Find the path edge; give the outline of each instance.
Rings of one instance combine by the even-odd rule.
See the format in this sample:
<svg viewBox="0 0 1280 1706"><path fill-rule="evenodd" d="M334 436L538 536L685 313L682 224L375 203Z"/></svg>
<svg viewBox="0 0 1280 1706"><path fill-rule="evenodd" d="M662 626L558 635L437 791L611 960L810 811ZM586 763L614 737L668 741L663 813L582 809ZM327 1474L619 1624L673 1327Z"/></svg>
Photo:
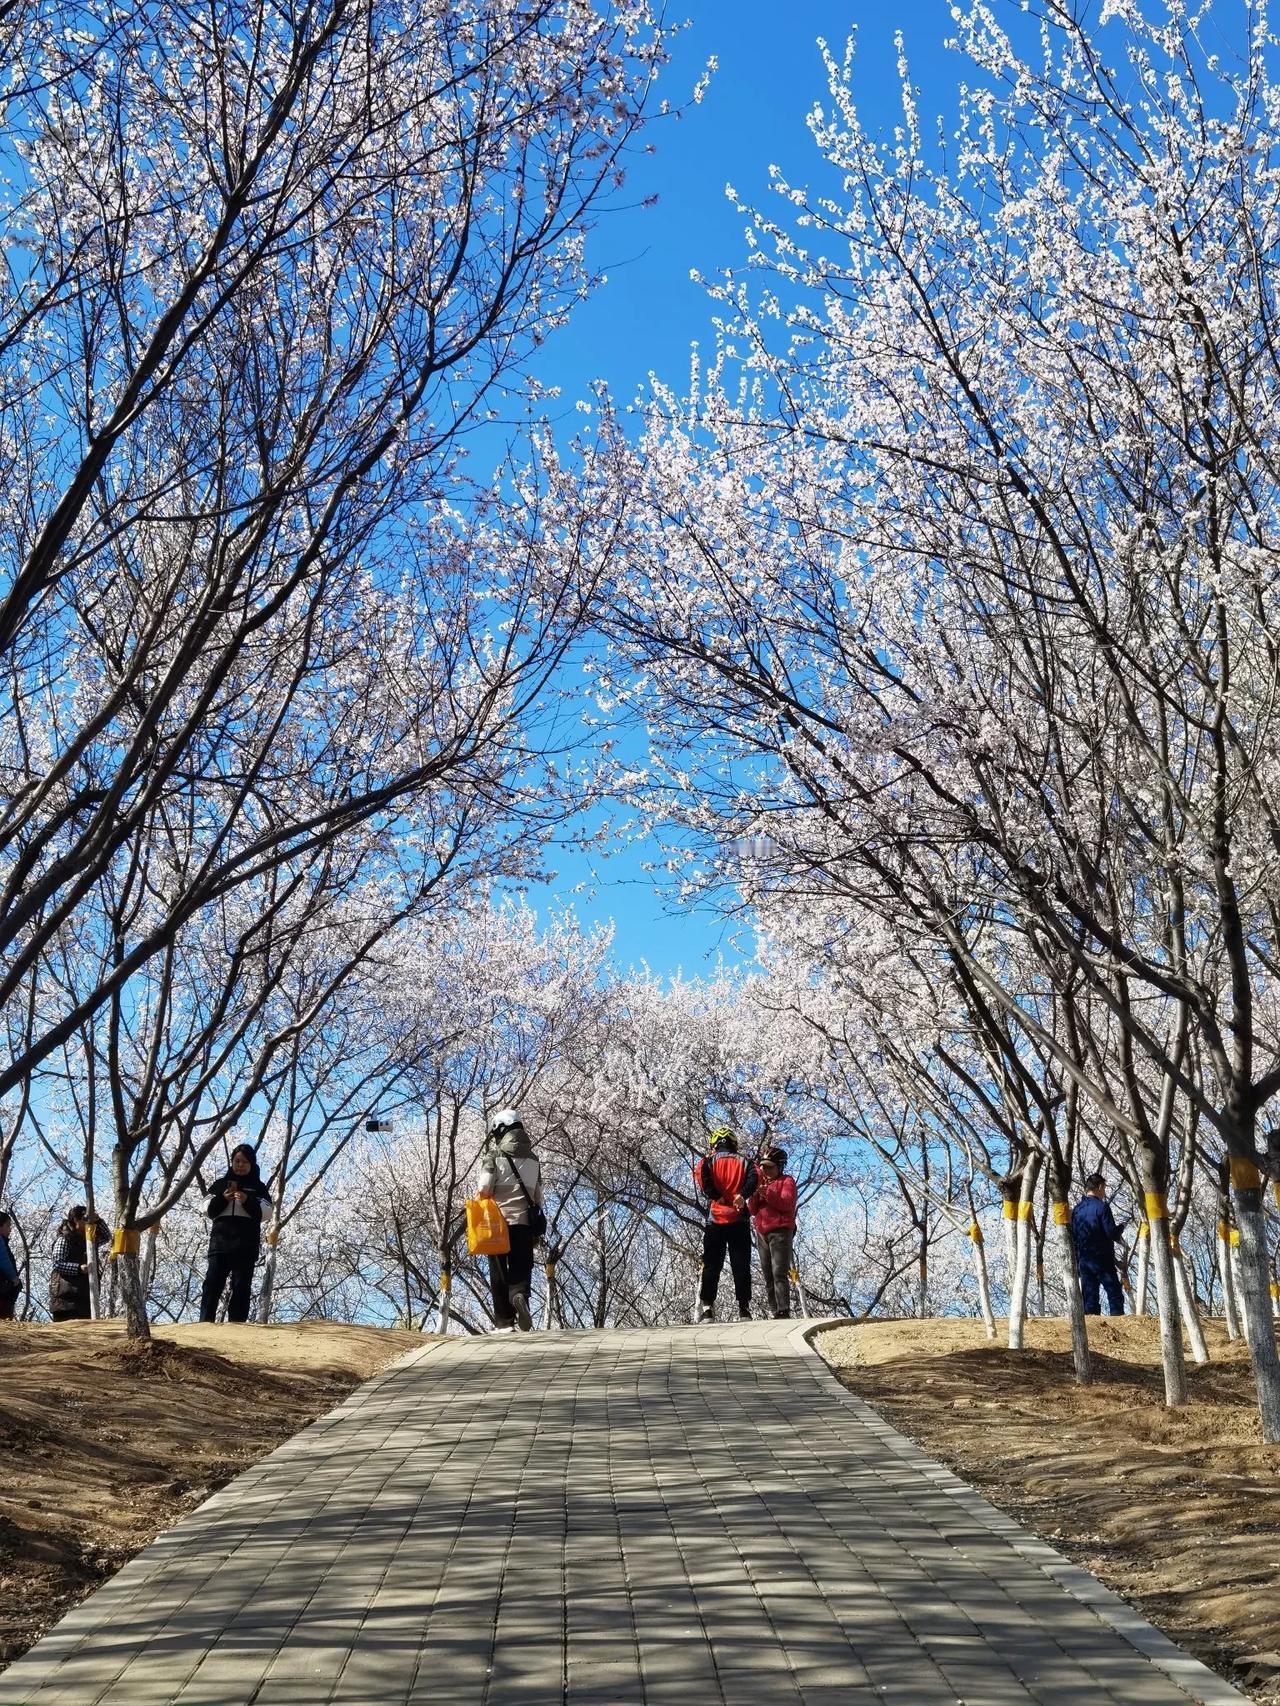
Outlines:
<svg viewBox="0 0 1280 1706"><path fill-rule="evenodd" d="M425 1358L447 1340L445 1336L430 1335L422 1345L411 1346L346 1394L337 1404L308 1423L234 1477L155 1536L113 1574L67 1611L37 1642L0 1671L0 1706L26 1706L22 1693L13 1694L14 1676L19 1690L25 1691L52 1681L60 1663L111 1619L115 1601L121 1593L127 1594L140 1576L144 1578L186 1539L181 1530L214 1507L237 1501L245 1484L261 1477L278 1458L295 1450L303 1437L330 1427L350 1408L358 1407L378 1387L394 1378L406 1365Z"/></svg>
<svg viewBox="0 0 1280 1706"><path fill-rule="evenodd" d="M801 1325L790 1334L790 1343L805 1362L819 1385L852 1412L884 1445L996 1535L1089 1610L1201 1706L1249 1706L1249 1698L1177 1644L1085 1568L1074 1563L1016 1519L1002 1511L970 1485L886 1421L880 1413L841 1382L814 1342L825 1331L854 1324L846 1317L831 1317Z"/></svg>

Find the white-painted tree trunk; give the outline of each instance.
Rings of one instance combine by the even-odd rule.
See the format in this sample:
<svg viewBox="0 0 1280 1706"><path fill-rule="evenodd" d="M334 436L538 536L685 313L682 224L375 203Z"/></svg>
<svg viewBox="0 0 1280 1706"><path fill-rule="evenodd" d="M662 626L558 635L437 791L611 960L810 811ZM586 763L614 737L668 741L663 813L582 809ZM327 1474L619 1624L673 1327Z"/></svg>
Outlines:
<svg viewBox="0 0 1280 1706"><path fill-rule="evenodd" d="M1232 1190L1239 1234L1239 1271L1245 1330L1255 1378L1264 1441L1270 1444L1280 1444L1280 1360L1278 1356L1269 1300L1270 1276L1265 1222L1260 1207L1258 1189Z"/></svg>
<svg viewBox="0 0 1280 1706"><path fill-rule="evenodd" d="M274 1286L277 1267L277 1244L268 1241L267 1250L262 1269L258 1290L256 1314L259 1324L265 1325L269 1323L274 1296Z"/></svg>
<svg viewBox="0 0 1280 1706"><path fill-rule="evenodd" d="M1091 1384L1092 1374L1086 1322L1078 1276L1068 1206L1065 1201L1051 1204L1051 1226L1065 1294L1071 1338L1074 1370L1080 1384Z"/></svg>
<svg viewBox="0 0 1280 1706"><path fill-rule="evenodd" d="M1005 1200L1002 1205L1002 1228L1005 1256L1006 1287L1009 1297L1012 1298L1017 1260L1017 1235L1016 1204Z"/></svg>
<svg viewBox="0 0 1280 1706"><path fill-rule="evenodd" d="M985 1251L985 1246L980 1227L975 1222L969 1232L978 1293L980 1312L988 1339L995 1340L997 1331L991 1300L989 1275Z"/></svg>
<svg viewBox="0 0 1280 1706"><path fill-rule="evenodd" d="M1136 1268L1134 1284L1134 1313L1141 1316L1148 1314L1148 1287L1150 1260L1150 1242L1148 1224L1144 1221L1138 1228L1136 1252Z"/></svg>
<svg viewBox="0 0 1280 1706"><path fill-rule="evenodd" d="M94 1228L91 1223L86 1230L86 1257L87 1275L90 1297L90 1311L91 1319L97 1320L102 1318L100 1258L98 1243L94 1235ZM93 1213L91 1204L89 1214Z"/></svg>
<svg viewBox="0 0 1280 1706"><path fill-rule="evenodd" d="M1202 1366L1209 1362L1209 1353L1201 1321L1187 1270L1186 1260L1179 1246L1172 1251L1176 1291L1183 1325L1196 1364Z"/></svg>
<svg viewBox="0 0 1280 1706"><path fill-rule="evenodd" d="M1224 1223L1219 1223L1217 1245L1219 1274L1223 1292L1223 1306L1226 1331L1229 1339L1234 1340L1240 1338L1240 1326L1235 1287L1235 1273L1227 1229Z"/></svg>
<svg viewBox="0 0 1280 1706"><path fill-rule="evenodd" d="M1248 1342L1250 1336L1250 1307L1243 1279L1239 1243L1240 1233L1233 1228L1234 1236L1228 1236L1228 1252L1241 1334ZM1266 1312L1268 1319L1270 1314L1269 1308Z"/></svg>
<svg viewBox="0 0 1280 1706"><path fill-rule="evenodd" d="M793 1263L789 1273L790 1282L794 1285L800 1305L801 1318L809 1318L810 1312L807 1297L800 1278L798 1264Z"/></svg>
<svg viewBox="0 0 1280 1706"><path fill-rule="evenodd" d="M1149 1211L1151 1261L1155 1277L1166 1403L1167 1407L1182 1407L1187 1401L1186 1373L1177 1292L1167 1218L1153 1214Z"/></svg>
<svg viewBox="0 0 1280 1706"><path fill-rule="evenodd" d="M1013 1279L1010 1290L1008 1330L1008 1345L1011 1350L1022 1349L1031 1263L1031 1227L1029 1214L1016 1221Z"/></svg>
<svg viewBox="0 0 1280 1706"><path fill-rule="evenodd" d="M434 1331L440 1334L447 1334L452 1320L452 1274L450 1269L442 1266L440 1278L439 1300Z"/></svg>

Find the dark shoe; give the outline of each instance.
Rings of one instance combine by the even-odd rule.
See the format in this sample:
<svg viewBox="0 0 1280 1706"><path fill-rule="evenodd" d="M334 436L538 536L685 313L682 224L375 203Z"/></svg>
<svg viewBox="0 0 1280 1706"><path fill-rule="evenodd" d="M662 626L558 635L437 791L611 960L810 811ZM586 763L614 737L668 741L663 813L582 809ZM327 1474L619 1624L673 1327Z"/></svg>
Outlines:
<svg viewBox="0 0 1280 1706"><path fill-rule="evenodd" d="M714 1305L700 1302L697 1307L694 1317L695 1324L709 1321L714 1321Z"/></svg>
<svg viewBox="0 0 1280 1706"><path fill-rule="evenodd" d="M740 1306L739 1311L739 1319L748 1321L752 1319L752 1315L749 1307L744 1306Z"/></svg>
<svg viewBox="0 0 1280 1706"><path fill-rule="evenodd" d="M511 1295L511 1303L517 1323L521 1331L526 1332L531 1331L533 1323L526 1299L523 1293L516 1292Z"/></svg>

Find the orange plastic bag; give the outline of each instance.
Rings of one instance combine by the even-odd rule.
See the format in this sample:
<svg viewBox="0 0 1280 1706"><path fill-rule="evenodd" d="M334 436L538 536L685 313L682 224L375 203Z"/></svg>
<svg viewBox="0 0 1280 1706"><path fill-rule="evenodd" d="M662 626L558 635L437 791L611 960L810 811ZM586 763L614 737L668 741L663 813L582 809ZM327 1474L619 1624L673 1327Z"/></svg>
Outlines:
<svg viewBox="0 0 1280 1706"><path fill-rule="evenodd" d="M466 1199L467 1240L470 1253L474 1255L500 1255L510 1252L510 1239L508 1225L496 1201L490 1198Z"/></svg>

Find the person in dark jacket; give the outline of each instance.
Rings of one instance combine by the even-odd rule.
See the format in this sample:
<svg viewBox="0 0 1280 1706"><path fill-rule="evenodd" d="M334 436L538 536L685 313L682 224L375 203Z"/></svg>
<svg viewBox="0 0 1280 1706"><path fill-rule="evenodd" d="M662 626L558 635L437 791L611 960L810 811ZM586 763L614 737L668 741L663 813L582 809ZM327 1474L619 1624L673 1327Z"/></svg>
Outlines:
<svg viewBox="0 0 1280 1706"><path fill-rule="evenodd" d="M241 1143L231 1150L228 1172L215 1185L208 1201L207 1214L212 1221L207 1270L202 1290L200 1321L214 1322L224 1288L230 1279L227 1320L242 1323L248 1319L253 1271L260 1251L262 1219L270 1212L270 1194L260 1175L254 1147Z"/></svg>
<svg viewBox="0 0 1280 1706"><path fill-rule="evenodd" d="M790 1282L796 1221L797 1190L795 1178L786 1173L787 1156L783 1150L772 1146L759 1156L759 1186L746 1203L754 1227L769 1311L776 1319L787 1319L790 1315Z"/></svg>
<svg viewBox="0 0 1280 1706"><path fill-rule="evenodd" d="M752 1253L750 1224L746 1204L760 1183L754 1163L738 1157L736 1137L728 1128L719 1128L711 1134L711 1155L701 1159L694 1168L694 1189L707 1199L707 1219L704 1229L702 1270L696 1321L713 1319L719 1282L726 1255L730 1261L740 1319L750 1319Z"/></svg>
<svg viewBox="0 0 1280 1706"><path fill-rule="evenodd" d="M52 1321L91 1318L91 1302L88 1241L91 1229L96 1238L108 1235L109 1229L99 1215L90 1216L85 1205L74 1205L56 1231L49 1288L49 1307Z"/></svg>
<svg viewBox="0 0 1280 1706"><path fill-rule="evenodd" d="M1084 1314L1100 1315L1099 1287L1105 1292L1110 1315L1122 1315L1124 1308L1123 1290L1116 1264L1115 1246L1126 1223L1116 1223L1110 1206L1106 1199L1104 1175L1095 1172L1085 1179L1085 1195L1072 1211L1071 1228L1081 1286Z"/></svg>
<svg viewBox="0 0 1280 1706"><path fill-rule="evenodd" d="M9 1239L12 1223L10 1215L0 1211L0 1320L14 1320L17 1301L22 1289L22 1282L16 1261L11 1250Z"/></svg>

